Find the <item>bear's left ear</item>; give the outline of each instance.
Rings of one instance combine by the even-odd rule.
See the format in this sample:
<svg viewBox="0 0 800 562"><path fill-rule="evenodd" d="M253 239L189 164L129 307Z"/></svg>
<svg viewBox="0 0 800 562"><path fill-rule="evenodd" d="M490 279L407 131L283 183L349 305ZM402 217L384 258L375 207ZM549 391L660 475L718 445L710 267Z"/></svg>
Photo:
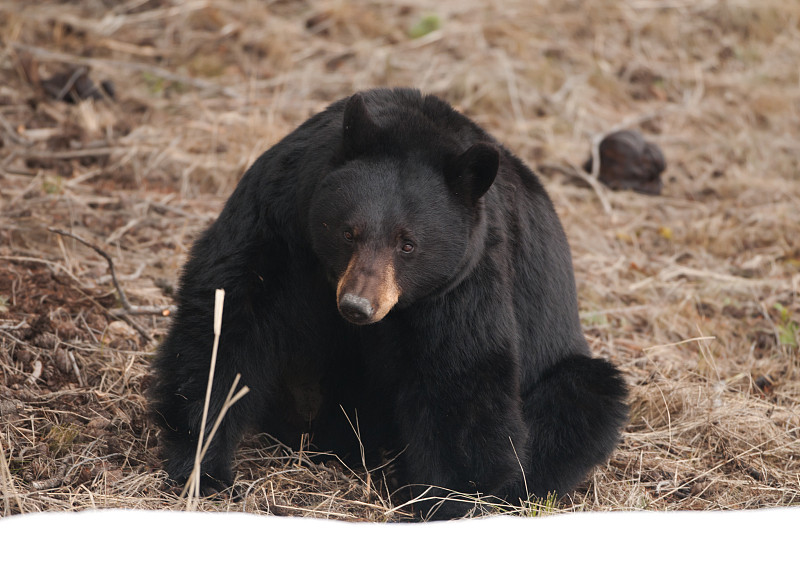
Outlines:
<svg viewBox="0 0 800 562"><path fill-rule="evenodd" d="M474 205L486 192L495 180L499 165L499 150L491 144L484 142L478 142L450 162L447 166L445 172L447 182L457 195L461 196L468 202Z"/></svg>
<svg viewBox="0 0 800 562"><path fill-rule="evenodd" d="M370 147L376 145L380 130L369 114L363 97L359 92L349 98L345 106L343 121L343 139L346 156L351 157L364 153Z"/></svg>

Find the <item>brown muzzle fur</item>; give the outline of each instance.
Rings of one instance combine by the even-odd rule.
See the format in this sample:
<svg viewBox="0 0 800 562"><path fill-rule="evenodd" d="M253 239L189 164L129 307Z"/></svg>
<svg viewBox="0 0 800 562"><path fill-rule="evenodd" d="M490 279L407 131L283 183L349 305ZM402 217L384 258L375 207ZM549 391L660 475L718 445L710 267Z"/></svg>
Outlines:
<svg viewBox="0 0 800 562"><path fill-rule="evenodd" d="M384 318L397 302L401 293L396 281L392 251L383 252L362 250L354 252L346 270L339 280L337 287L337 305L342 316L347 320L356 324L368 324L377 322Z"/></svg>

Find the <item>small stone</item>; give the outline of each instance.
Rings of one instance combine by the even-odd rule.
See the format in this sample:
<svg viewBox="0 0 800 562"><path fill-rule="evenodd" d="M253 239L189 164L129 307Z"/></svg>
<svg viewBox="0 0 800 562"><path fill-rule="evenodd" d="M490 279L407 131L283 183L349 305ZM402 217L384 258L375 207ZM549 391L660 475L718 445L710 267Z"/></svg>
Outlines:
<svg viewBox="0 0 800 562"><path fill-rule="evenodd" d="M651 195L660 195L663 185L660 175L665 170L666 166L664 155L657 145L646 141L639 132L631 130L623 130L607 135L599 144L600 167L598 179L612 190L630 190ZM591 156L583 168L590 174L592 170L593 160Z"/></svg>

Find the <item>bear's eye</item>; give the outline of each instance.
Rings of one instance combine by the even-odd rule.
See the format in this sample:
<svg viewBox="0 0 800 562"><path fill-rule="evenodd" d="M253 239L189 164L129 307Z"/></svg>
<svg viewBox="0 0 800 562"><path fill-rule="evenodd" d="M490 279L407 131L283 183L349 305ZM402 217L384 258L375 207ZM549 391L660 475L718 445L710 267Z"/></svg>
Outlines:
<svg viewBox="0 0 800 562"><path fill-rule="evenodd" d="M414 244L408 241L405 241L401 247L401 251L404 253L409 253L413 252L414 248Z"/></svg>
<svg viewBox="0 0 800 562"><path fill-rule="evenodd" d="M344 239L349 242L353 242L354 236L353 232L349 230L344 230L343 235Z"/></svg>

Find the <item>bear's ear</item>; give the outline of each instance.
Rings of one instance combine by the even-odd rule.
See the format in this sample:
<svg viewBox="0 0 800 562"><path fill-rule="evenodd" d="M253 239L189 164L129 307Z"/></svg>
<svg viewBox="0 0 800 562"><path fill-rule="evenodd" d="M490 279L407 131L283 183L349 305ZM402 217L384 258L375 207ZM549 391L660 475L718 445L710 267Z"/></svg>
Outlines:
<svg viewBox="0 0 800 562"><path fill-rule="evenodd" d="M477 142L459 156L453 159L446 167L446 180L456 194L461 196L468 202L474 205L486 192L494 181L499 167L499 150L491 144L484 142Z"/></svg>
<svg viewBox="0 0 800 562"><path fill-rule="evenodd" d="M362 153L377 142L380 129L370 116L363 98L359 92L349 98L345 106L343 122L343 138L346 157L352 157Z"/></svg>

